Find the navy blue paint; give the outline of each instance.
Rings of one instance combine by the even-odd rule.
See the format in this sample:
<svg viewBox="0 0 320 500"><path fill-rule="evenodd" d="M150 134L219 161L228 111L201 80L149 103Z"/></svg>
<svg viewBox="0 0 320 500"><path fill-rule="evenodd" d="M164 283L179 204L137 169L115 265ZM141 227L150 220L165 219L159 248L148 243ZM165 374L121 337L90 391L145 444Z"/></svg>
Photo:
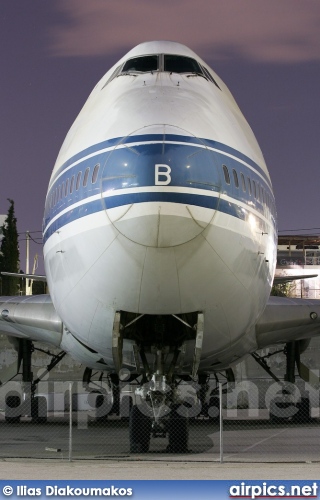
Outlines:
<svg viewBox="0 0 320 500"><path fill-rule="evenodd" d="M238 218L242 220L247 220L249 212L234 204L218 198L200 195L196 195L179 193L133 193L125 195L113 196L109 199L110 203L108 207L112 208L122 205L155 201L176 203L188 205L194 205L212 209L216 209L222 212ZM101 199L99 199L73 209L64 214L51 224L44 236L44 244L51 235L65 225L76 220L97 212L104 210L103 204Z"/></svg>
<svg viewBox="0 0 320 500"><path fill-rule="evenodd" d="M44 220L44 230L51 219L67 208L79 201L108 190L112 191L117 190L119 194L88 203L68 211L63 216L59 217L46 233L44 241L57 229L68 223L91 213L127 204L151 201L167 201L200 206L219 210L242 219L242 212L236 204L224 202L215 207L217 198L205 196L205 191L211 191L220 192L248 205L248 210L253 207L267 217L269 212L266 206L247 191L242 190L240 172L262 186L273 201L273 195L269 182L265 182L253 171L233 158L226 158L223 154L189 144L175 144L168 142L155 144L150 142L131 148L123 148L99 154L91 158L81 161L62 174L57 181L52 183L47 198ZM204 195L160 192L156 193L140 193L120 194L122 189L155 186L155 167L157 163L169 165L171 169L171 178L170 187L196 188L203 190ZM54 207L49 207L52 194L61 183L69 179L69 188L72 175L76 178L79 171L82 172L80 188L67 196L58 201ZM223 163L228 165L231 179L231 185L226 184L222 168ZM100 166L97 182L92 186L91 181L93 169L98 162ZM84 170L89 167L90 171L87 187L82 187ZM232 173L233 167L237 171L239 179L239 188L234 185ZM274 214L272 218L274 224Z"/></svg>
<svg viewBox="0 0 320 500"><path fill-rule="evenodd" d="M169 143L170 141L181 142L188 144L193 144L215 148L224 153L230 154L247 163L260 173L271 186L269 180L261 167L247 156L231 147L217 141L206 139L201 139L194 137L171 134L146 134L142 135L137 135L115 138L107 140L89 147L76 154L66 161L57 171L53 177L52 181L54 181L58 175L74 162L78 161L87 156L103 149L121 145L139 142L148 142L159 141ZM224 156L225 160L223 161L230 161Z"/></svg>

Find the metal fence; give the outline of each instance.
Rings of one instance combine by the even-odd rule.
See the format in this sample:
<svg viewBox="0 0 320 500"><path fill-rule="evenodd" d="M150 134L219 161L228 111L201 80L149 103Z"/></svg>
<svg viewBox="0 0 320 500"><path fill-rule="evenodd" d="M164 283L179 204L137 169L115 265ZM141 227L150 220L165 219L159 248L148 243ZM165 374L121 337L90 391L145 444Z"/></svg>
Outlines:
<svg viewBox="0 0 320 500"><path fill-rule="evenodd" d="M48 387L39 385L35 399L31 401L25 384L12 382L0 387L0 458L20 458L72 460L90 459L215 461L220 462L311 462L320 461L320 432L319 389L302 382L298 385L273 383L262 380L258 382L224 383L220 382L218 386L209 386L202 404L197 396L199 387L195 383L184 384L182 392L184 396L178 404L170 408L160 404L154 411L157 417L154 424L151 418L152 408L137 397L131 387L122 385L117 405L108 386L86 391L80 382L52 384Z"/></svg>

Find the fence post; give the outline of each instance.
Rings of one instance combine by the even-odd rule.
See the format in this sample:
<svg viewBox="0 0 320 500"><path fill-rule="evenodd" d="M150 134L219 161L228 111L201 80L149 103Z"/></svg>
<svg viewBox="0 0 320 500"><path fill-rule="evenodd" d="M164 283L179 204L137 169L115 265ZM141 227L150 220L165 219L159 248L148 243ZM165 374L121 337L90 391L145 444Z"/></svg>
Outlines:
<svg viewBox="0 0 320 500"><path fill-rule="evenodd" d="M72 382L70 382L69 385L69 462L73 461L72 460Z"/></svg>
<svg viewBox="0 0 320 500"><path fill-rule="evenodd" d="M219 413L220 433L220 463L223 463L223 420L222 401L222 384L223 383L219 382Z"/></svg>

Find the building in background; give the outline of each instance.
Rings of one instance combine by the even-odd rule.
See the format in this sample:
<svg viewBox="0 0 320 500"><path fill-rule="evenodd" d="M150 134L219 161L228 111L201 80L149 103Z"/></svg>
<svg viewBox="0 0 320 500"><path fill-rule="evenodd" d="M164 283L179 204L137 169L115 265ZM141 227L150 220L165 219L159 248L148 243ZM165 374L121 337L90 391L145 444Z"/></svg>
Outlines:
<svg viewBox="0 0 320 500"><path fill-rule="evenodd" d="M298 235L292 235L288 236L279 236L278 241L276 276L295 275L304 275L317 274L318 276L314 278L308 278L301 280L297 280L288 285L288 295L297 298L320 299L320 236L314 235L308 235L304 236Z"/></svg>
<svg viewBox="0 0 320 500"><path fill-rule="evenodd" d="M297 275L318 275L318 277L295 280L285 285L285 291L291 298L320 299L320 236L314 235L290 235L290 236L278 236L276 276ZM254 382L258 387L261 407L265 404L265 396L270 386L275 382L254 360L250 355L245 360L234 367L234 373L237 382L242 384L243 392L238 395L233 395L232 405L247 407L251 387L250 383ZM259 351L260 356L266 356L268 366L279 379L283 379L286 368L286 358L283 352L278 352L286 346L280 344ZM315 375L319 378L320 352L320 337L316 337L311 340L309 345L301 356L301 361L312 370ZM300 379L297 373L297 384L301 390L308 390L315 394L311 398L311 405L319 409L319 383L313 388Z"/></svg>

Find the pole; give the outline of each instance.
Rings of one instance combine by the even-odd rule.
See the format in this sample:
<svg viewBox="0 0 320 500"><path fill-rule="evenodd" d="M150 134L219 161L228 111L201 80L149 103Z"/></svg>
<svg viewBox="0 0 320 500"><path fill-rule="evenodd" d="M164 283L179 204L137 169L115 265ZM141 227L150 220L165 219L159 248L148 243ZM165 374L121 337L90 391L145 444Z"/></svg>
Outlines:
<svg viewBox="0 0 320 500"><path fill-rule="evenodd" d="M34 262L32 272L33 276L34 275L36 270L38 266L38 254L36 253L34 258ZM35 280L31 279L29 283L30 285L30 289L31 293L30 293L32 296L32 291L33 281Z"/></svg>
<svg viewBox="0 0 320 500"><path fill-rule="evenodd" d="M222 384L223 383L219 382L219 411L220 431L220 463L223 463L223 420L222 401Z"/></svg>
<svg viewBox="0 0 320 500"><path fill-rule="evenodd" d="M69 462L73 461L72 460L72 382L70 382L69 385Z"/></svg>
<svg viewBox="0 0 320 500"><path fill-rule="evenodd" d="M29 231L26 231L26 274L29 274L29 252L30 240L30 236ZM28 278L26 278L26 295L31 295L30 286L30 282Z"/></svg>

